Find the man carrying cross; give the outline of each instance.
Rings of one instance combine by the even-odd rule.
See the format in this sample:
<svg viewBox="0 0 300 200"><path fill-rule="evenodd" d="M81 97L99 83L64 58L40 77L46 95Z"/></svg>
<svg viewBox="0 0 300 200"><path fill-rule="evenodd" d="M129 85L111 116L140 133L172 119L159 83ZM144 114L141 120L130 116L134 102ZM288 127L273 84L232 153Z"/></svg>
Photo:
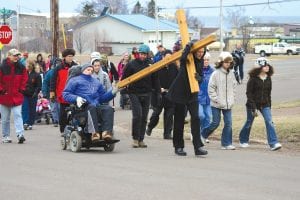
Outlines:
<svg viewBox="0 0 300 200"><path fill-rule="evenodd" d="M180 61L180 67L179 72L176 78L173 82L169 90L168 98L175 103L174 123L173 140L173 145L175 149L175 154L181 156L185 156L187 155L184 149L184 142L183 135L184 127L185 109L187 108L190 113L191 117L191 131L193 138L194 151L196 156L205 155L209 152L203 149L203 144L200 138L200 120L198 114L198 93L196 92L192 93L190 87L187 69L188 55L191 49L192 43L188 43L185 48L182 54ZM202 75L203 57L205 53L203 47L193 54L196 73L194 78L200 83L202 82Z"/></svg>

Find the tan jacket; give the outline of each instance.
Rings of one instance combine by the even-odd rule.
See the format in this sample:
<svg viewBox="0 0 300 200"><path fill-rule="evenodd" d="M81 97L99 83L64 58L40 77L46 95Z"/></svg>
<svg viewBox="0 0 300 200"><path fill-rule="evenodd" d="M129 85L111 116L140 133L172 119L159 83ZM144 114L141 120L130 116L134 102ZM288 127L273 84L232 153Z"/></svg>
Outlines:
<svg viewBox="0 0 300 200"><path fill-rule="evenodd" d="M235 99L236 87L237 83L233 73L231 69L228 73L228 71L227 71L222 67L216 70L215 70L211 76L208 87L208 93L211 100L211 106L221 109L231 109L233 106Z"/></svg>

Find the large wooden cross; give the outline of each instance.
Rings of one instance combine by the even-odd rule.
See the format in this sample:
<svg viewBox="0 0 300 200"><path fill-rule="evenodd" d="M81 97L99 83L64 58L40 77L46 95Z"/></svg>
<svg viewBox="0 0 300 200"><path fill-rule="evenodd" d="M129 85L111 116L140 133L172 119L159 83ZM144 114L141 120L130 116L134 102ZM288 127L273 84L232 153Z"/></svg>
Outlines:
<svg viewBox="0 0 300 200"><path fill-rule="evenodd" d="M146 68L119 82L118 85L119 88L122 88L147 76L167 66L167 65L180 59L183 50L181 50L175 53L174 53L169 57L167 57L160 61ZM176 11L176 13L179 26L182 43L183 47L189 42L189 35L184 10L180 9ZM196 70L194 64L193 55L190 53L188 56L187 69L191 92L194 93L199 91L199 86L197 81L195 77ZM211 35L201 40L194 43L191 49L192 53L197 51L198 49L203 48L208 45L216 41L216 39L217 39L215 35Z"/></svg>

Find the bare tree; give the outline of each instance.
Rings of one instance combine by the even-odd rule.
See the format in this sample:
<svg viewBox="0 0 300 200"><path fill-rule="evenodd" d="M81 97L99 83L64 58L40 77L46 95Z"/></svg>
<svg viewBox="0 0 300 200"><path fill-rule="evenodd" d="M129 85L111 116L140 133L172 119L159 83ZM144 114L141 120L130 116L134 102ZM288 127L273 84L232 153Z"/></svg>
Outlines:
<svg viewBox="0 0 300 200"><path fill-rule="evenodd" d="M128 11L127 4L126 0L93 0L92 2L96 11L98 15L100 15L105 7L109 7L110 13L113 14L128 14Z"/></svg>

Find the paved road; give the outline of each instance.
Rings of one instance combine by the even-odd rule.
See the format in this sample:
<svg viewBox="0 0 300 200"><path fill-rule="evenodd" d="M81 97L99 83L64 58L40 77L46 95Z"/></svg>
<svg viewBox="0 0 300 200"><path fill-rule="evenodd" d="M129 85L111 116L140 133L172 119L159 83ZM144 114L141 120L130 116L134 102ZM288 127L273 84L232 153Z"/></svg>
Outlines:
<svg viewBox="0 0 300 200"><path fill-rule="evenodd" d="M49 200L117 199L135 200L186 199L192 200L201 199L233 199L298 200L300 196L300 153L283 149L279 152L270 152L265 145L256 145L247 150L225 151L219 149L219 142L214 142L208 145L209 155L203 159L194 157L190 141L186 142L188 157L178 157L174 155L171 141L167 141L160 138L145 138L149 148L145 149L131 149L130 125L131 111L117 110L115 117L115 129L117 137L121 139L113 153L106 153L102 149L85 151L78 153L60 150L59 143L58 129L48 125L36 125L32 131L26 131L27 144L17 145L15 135L13 144L0 144L0 200ZM282 60L276 69L277 73L274 77L274 88L273 92L275 101L281 101L289 99L299 99L299 93L296 89L299 84L299 59ZM279 61L274 61L274 65L278 65Z"/></svg>

